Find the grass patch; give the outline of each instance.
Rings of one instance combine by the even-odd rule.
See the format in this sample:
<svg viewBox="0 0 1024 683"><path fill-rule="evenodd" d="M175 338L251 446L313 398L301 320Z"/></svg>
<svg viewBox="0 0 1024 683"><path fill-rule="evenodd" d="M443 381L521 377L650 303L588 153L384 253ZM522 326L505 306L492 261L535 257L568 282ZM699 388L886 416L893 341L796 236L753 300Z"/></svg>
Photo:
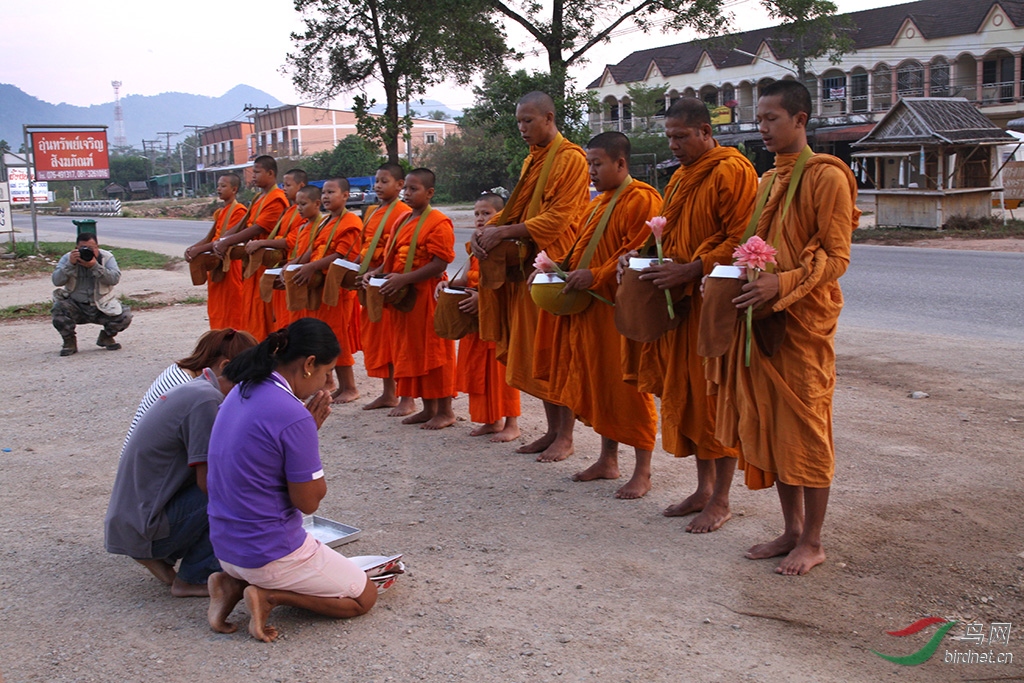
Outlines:
<svg viewBox="0 0 1024 683"><path fill-rule="evenodd" d="M904 227L893 228L881 227L859 229L853 232L853 243L862 243L894 245L907 244L919 241L950 238L955 239L991 239L1024 238L1024 221L1013 219L1004 224L1002 220L990 218L976 219L965 219L961 217L954 217L940 230Z"/></svg>
<svg viewBox="0 0 1024 683"><path fill-rule="evenodd" d="M45 273L52 273L60 258L75 247L74 242L39 242L39 255L34 253L32 242L17 242L15 246L15 259L0 262L0 277L20 277ZM113 252L121 270L136 269L169 269L184 259L146 250L112 247L106 249Z"/></svg>
<svg viewBox="0 0 1024 683"><path fill-rule="evenodd" d="M4 321L47 317L51 317L52 302L47 301L30 304L17 305L0 308L0 321ZM153 301L122 296L120 300L122 304L130 307L134 311L156 309L176 305L189 305L206 304L206 299L199 296L190 296L178 301Z"/></svg>

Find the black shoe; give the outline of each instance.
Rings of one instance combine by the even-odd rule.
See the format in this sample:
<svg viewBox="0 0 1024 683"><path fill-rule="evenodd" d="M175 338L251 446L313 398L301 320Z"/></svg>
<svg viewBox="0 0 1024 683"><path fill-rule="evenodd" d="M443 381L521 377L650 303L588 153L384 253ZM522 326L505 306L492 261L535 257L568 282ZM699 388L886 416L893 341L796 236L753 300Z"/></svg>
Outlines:
<svg viewBox="0 0 1024 683"><path fill-rule="evenodd" d="M95 344L109 351L119 350L122 348L120 343L116 342L114 336L110 335L104 330L102 330L99 335Z"/></svg>
<svg viewBox="0 0 1024 683"><path fill-rule="evenodd" d="M78 351L76 338L73 334L72 336L64 338L64 343L60 351L60 356L65 357L75 354Z"/></svg>

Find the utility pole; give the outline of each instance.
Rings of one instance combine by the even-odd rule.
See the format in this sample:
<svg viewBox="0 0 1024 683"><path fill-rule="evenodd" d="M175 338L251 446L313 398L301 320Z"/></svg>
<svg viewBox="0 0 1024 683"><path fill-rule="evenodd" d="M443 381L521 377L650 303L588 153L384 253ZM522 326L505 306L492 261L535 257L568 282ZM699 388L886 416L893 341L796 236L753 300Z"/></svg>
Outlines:
<svg viewBox="0 0 1024 683"><path fill-rule="evenodd" d="M158 132L157 135L162 135L166 137L166 155L168 163L168 184L170 191L171 198L173 199L173 167L171 159L171 155L170 140L171 136L177 136L179 132ZM184 178L182 178L182 193L184 196Z"/></svg>
<svg viewBox="0 0 1024 683"><path fill-rule="evenodd" d="M269 105L261 107L249 104L245 104L243 108L243 112L254 112L253 116L252 116L254 124L254 152L255 156L260 156L259 144L260 140L259 119L259 114L270 110Z"/></svg>
<svg viewBox="0 0 1024 683"><path fill-rule="evenodd" d="M155 175L155 160L150 153L155 151L155 145L159 143L159 140L147 140L143 139L142 141L144 150L144 154L149 162L150 166L150 176ZM150 146L147 148L147 144Z"/></svg>
<svg viewBox="0 0 1024 683"><path fill-rule="evenodd" d="M197 160L199 157L199 151L201 148L201 138L200 131L208 127L207 126L189 125L185 125L184 128L193 130L193 134L197 139L197 144L194 150ZM194 196L198 196L198 167L193 173L193 188Z"/></svg>

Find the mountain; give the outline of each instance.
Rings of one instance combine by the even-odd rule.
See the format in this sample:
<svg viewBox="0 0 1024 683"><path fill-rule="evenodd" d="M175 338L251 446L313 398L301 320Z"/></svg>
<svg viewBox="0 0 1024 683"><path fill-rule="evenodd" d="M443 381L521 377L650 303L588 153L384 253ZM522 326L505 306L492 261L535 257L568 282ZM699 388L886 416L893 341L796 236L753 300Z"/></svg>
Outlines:
<svg viewBox="0 0 1024 683"><path fill-rule="evenodd" d="M121 99L127 140L130 146L142 149L142 139L166 139L156 135L160 131L183 131L185 125L210 125L243 118L245 104L275 107L282 103L261 90L245 85L238 85L219 97L212 97L173 92L153 96L129 95ZM66 104L51 104L29 95L15 86L0 83L0 139L6 139L15 152L23 142L22 124L89 124L109 126L108 139L112 144L114 133L114 102L83 107Z"/></svg>
<svg viewBox="0 0 1024 683"><path fill-rule="evenodd" d="M410 107L414 116L425 118L429 118L429 112L441 110L453 120L458 117L462 116L463 111L450 108L440 101L427 99L420 102L420 100L411 100ZM368 111L373 113L384 114L386 104L377 104ZM405 112L405 103L399 103L399 115L402 116Z"/></svg>

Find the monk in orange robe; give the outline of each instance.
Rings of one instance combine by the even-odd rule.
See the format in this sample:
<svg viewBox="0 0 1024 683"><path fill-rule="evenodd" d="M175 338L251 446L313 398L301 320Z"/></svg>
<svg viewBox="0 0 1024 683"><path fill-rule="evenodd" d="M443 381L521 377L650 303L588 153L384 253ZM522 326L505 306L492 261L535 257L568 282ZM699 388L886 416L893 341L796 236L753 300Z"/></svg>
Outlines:
<svg viewBox="0 0 1024 683"><path fill-rule="evenodd" d="M482 340L476 331L459 340L457 355L457 389L468 394L470 419L482 425L470 431L470 436L481 436L490 434L492 442L508 442L519 437L518 417L521 411L519 391L509 386L506 380L507 367L496 358L496 343ZM479 261L471 255L466 267L465 274L452 282L453 286L465 287L470 295L460 303L461 310L470 315L478 315ZM497 194L485 193L478 198L474 206L475 225L478 230L483 228L491 218L503 208L505 200Z"/></svg>
<svg viewBox="0 0 1024 683"><path fill-rule="evenodd" d="M325 275L332 262L337 258L353 259L361 246L362 223L359 217L345 208L349 195L349 184L346 178L333 178L324 182L322 193L322 206L329 211L329 216L314 233L311 247L300 257L299 262L305 264L295 273L294 282L299 285L307 284L317 271ZM337 404L350 402L360 397L355 381L353 368L354 364L351 329L357 301L355 291L343 290L339 292L338 304L332 305L322 302L317 310L309 312L311 317L315 317L327 323L335 334L341 348L335 367L339 385L332 393L333 402Z"/></svg>
<svg viewBox="0 0 1024 683"><path fill-rule="evenodd" d="M279 249L286 252L286 258L282 260L282 264L287 261L287 237L304 221L295 203L297 192L308 184L308 175L304 170L296 168L285 173L283 177L282 188L290 205L282 214L274 228L266 239L252 239L245 246L246 252L251 255L261 249ZM271 316L268 320L269 330L275 330L287 325L292 316L287 309L286 296L284 290L274 289L270 309Z"/></svg>
<svg viewBox="0 0 1024 683"><path fill-rule="evenodd" d="M618 448L620 442L635 448L636 466L630 481L616 491L615 498L634 499L644 496L651 489L651 460L657 432L657 415L653 398L624 381L620 361L622 338L615 326L613 306L594 298L583 312L558 317L556 326L551 367L552 386L561 388L560 401L601 436L601 450L597 462L571 477L575 481L619 478ZM588 143L587 158L592 182L600 194L590 204L569 260L564 292L578 291L577 296L591 296L585 292L597 293L608 302L615 301L616 269L619 257L643 245L650 233L645 223L660 212L662 200L657 190L649 185L631 178L629 173L630 139L620 132L605 132L596 136Z"/></svg>
<svg viewBox="0 0 1024 683"><path fill-rule="evenodd" d="M241 262L232 262L228 271L223 274L223 279L215 282L212 272L207 279L208 295L207 304L210 329L241 329L244 322L242 302L242 269ZM226 204L215 212L212 228L205 238L184 250L186 262L205 252L212 252L216 243L231 229L240 224L246 214L246 207L235 199L241 187L241 178L237 175L232 173L219 176L217 183L217 195Z"/></svg>
<svg viewBox="0 0 1024 683"><path fill-rule="evenodd" d="M752 209L756 187L756 174L750 162L734 148L719 146L714 139L706 105L695 98L681 98L666 112L665 127L670 149L681 164L666 187L663 214L667 221L663 239L663 254L673 262L647 269L639 276L663 289L689 293L689 309L679 327L641 348L638 372L638 389L661 397L662 443L665 450L680 458L696 454L697 484L695 493L663 511L667 517L699 513L685 529L693 534L715 531L731 518L729 493L738 455L737 449L725 447L714 438L714 401L708 398L702 358L696 353L701 309L699 282L718 264L731 264L731 254L741 238Z"/></svg>
<svg viewBox="0 0 1024 683"><path fill-rule="evenodd" d="M296 202L299 213L303 220L286 238L286 243L288 259L286 266L302 265L307 262L319 230L330 217L321 212L321 198L322 194L320 188L313 185L307 185L297 192ZM316 311L305 308L300 310L288 310L288 317L285 324L290 324L303 317L316 317ZM278 276L283 287L283 274Z"/></svg>
<svg viewBox="0 0 1024 683"><path fill-rule="evenodd" d="M456 359L454 341L437 336L433 324L436 304L433 294L437 286L445 277L446 266L454 260L454 228L449 218L429 205L434 193L435 176L429 169L419 168L407 173L405 185L405 200L412 211L396 226L390 238L383 268L375 274L387 278L379 291L386 299L401 296L404 290L416 299L410 312L392 309L392 362L399 396L423 398L423 410L404 419L402 424L420 424L423 429L436 430L451 426L457 420L452 408L452 399L455 394Z"/></svg>
<svg viewBox="0 0 1024 683"><path fill-rule="evenodd" d="M410 211L409 206L400 200L399 196L404 186L405 172L401 165L388 163L383 165L376 171L374 188L381 205L368 207L363 230L360 272L364 274L360 286L365 287L370 279L366 274L370 271L380 269L384 261L385 249L394 228L401 217ZM394 369L391 354L391 310L385 306L382 321L375 323L370 321L366 309L361 306L358 320L365 368L368 376L383 379L382 395L363 407L364 411L388 407L392 409L387 414L394 417L410 415L415 409L415 402L409 397L400 398L394 376Z"/></svg>
<svg viewBox="0 0 1024 683"><path fill-rule="evenodd" d="M263 155L256 158L253 165L253 183L261 192L250 205L247 218L215 244L214 253L223 258L231 246L245 243L252 239L261 239L268 235L288 206L288 200L284 192L277 185L277 164L273 157ZM260 340L264 339L270 331L268 321L273 316L267 312L268 306L259 296L259 282L262 270L242 282L242 305L245 311L245 322L241 328Z"/></svg>
<svg viewBox="0 0 1024 683"><path fill-rule="evenodd" d="M473 235L471 242L474 255L483 260L507 239L525 240L558 262L566 255L574 240L574 228L589 202L589 179L584 150L561 136L555 123L553 101L546 93L532 91L519 100L516 116L520 133L530 150L516 187L505 208L487 227ZM555 317L537 308L524 281L533 267L528 263L509 268L509 278L497 288L484 277L480 288L480 334L483 339L497 342L497 358L507 364L508 384L543 400L548 430L541 438L516 450L522 453L537 453L539 462L555 462L569 457L573 451L572 438L575 419L572 411L559 404L558 392L534 371L538 365L543 373L549 368Z"/></svg>
<svg viewBox="0 0 1024 683"><path fill-rule="evenodd" d="M820 538L834 471L832 404L835 382L834 336L843 301L838 279L848 268L852 235L861 215L856 206L856 181L849 168L834 156L810 153L806 140L806 125L812 108L808 90L796 81L777 81L760 91L756 115L766 148L776 154L775 169L761 180L762 192L770 190L755 233L778 250L774 272L763 272L733 301L739 310L768 306L775 314L783 312L786 324L784 340L770 357L764 354L757 343L752 343L749 367L745 363L745 314L738 321L730 348L711 377L718 385L718 438L724 443L740 443L742 452L740 465L749 488L767 488L776 483L786 527L777 539L751 547L746 556L752 560L784 555L775 572L786 575L802 575L826 559Z"/></svg>

